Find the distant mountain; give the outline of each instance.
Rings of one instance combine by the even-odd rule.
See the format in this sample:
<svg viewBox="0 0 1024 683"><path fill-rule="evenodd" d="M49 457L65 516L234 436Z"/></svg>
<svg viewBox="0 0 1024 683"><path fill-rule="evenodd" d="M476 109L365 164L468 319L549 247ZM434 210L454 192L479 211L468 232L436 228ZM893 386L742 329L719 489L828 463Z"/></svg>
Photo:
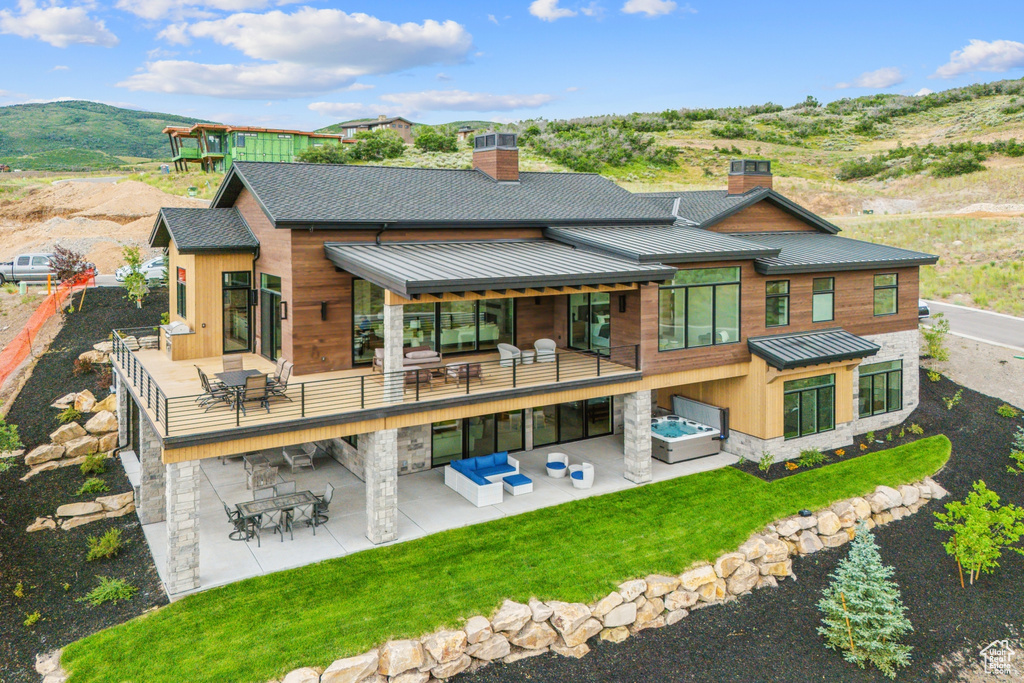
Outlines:
<svg viewBox="0 0 1024 683"><path fill-rule="evenodd" d="M475 129L481 129L486 130L501 125L495 122L476 120L462 120L450 122L445 124L430 124L433 125L442 125L453 126L457 128L468 126ZM340 122L317 130L318 133L341 133L346 128L361 123L372 122L376 118L366 118L362 119L356 119ZM413 122L413 128L427 124Z"/></svg>
<svg viewBox="0 0 1024 683"><path fill-rule="evenodd" d="M161 131L166 125L191 125L201 120L182 116L126 109L89 101L62 101L0 107L0 161L15 167L60 170L74 170L112 167L124 162L116 157L131 157L147 159L165 159L170 157L169 143Z"/></svg>

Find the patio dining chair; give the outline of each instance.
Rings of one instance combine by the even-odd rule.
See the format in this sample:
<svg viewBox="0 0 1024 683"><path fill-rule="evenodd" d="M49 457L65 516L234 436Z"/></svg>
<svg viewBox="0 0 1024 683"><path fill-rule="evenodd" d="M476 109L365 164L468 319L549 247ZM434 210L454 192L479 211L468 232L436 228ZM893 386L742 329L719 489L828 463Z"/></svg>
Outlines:
<svg viewBox="0 0 1024 683"><path fill-rule="evenodd" d="M277 482L278 468L267 465L261 465L253 468L248 475L248 488L255 490L261 488L271 487Z"/></svg>
<svg viewBox="0 0 1024 683"><path fill-rule="evenodd" d="M294 363L287 361L282 364L281 368L273 377L268 380L268 390L271 397L282 397L292 402L292 398L287 393L288 384L294 367Z"/></svg>
<svg viewBox="0 0 1024 683"><path fill-rule="evenodd" d="M282 543L284 539L283 536L285 530L291 531L291 526L290 519L286 511L282 510L273 510L262 513L256 518L252 527L258 542L258 548L261 544L261 535L262 531L271 529L276 533L280 533Z"/></svg>
<svg viewBox="0 0 1024 683"><path fill-rule="evenodd" d="M269 401L269 396L267 384L267 376L263 374L247 377L244 387L236 399L240 403L241 413L245 416L246 412L245 404L249 403L256 402L268 412L270 412Z"/></svg>
<svg viewBox="0 0 1024 683"><path fill-rule="evenodd" d="M314 537L316 533L318 510L318 502L299 505L292 509L291 514L291 522L294 527L294 523L303 523L312 528Z"/></svg>
<svg viewBox="0 0 1024 683"><path fill-rule="evenodd" d="M243 370L243 359L241 354L231 354L222 356L223 372L239 371Z"/></svg>
<svg viewBox="0 0 1024 683"><path fill-rule="evenodd" d="M265 486L253 489L253 500L255 501L269 499L275 497L276 493L275 491L276 487L274 486Z"/></svg>
<svg viewBox="0 0 1024 683"><path fill-rule="evenodd" d="M324 523L329 520L326 514L328 512L330 503L336 488L329 482L323 495L318 497L318 501L316 505L314 524L319 525Z"/></svg>
<svg viewBox="0 0 1024 683"><path fill-rule="evenodd" d="M224 509L227 516L228 520L232 525L234 529L229 535L229 540L243 541L249 539L248 520L241 515L240 511L231 509L226 503L223 503Z"/></svg>
<svg viewBox="0 0 1024 683"><path fill-rule="evenodd" d="M296 493L296 483L293 479L292 481L288 481L277 484L273 487L275 496L280 496Z"/></svg>
<svg viewBox="0 0 1024 683"><path fill-rule="evenodd" d="M204 393L196 398L196 401L206 412L219 403L224 403L228 404L231 402L232 392L220 383L213 383L202 369L197 364L195 367L198 373L201 385Z"/></svg>

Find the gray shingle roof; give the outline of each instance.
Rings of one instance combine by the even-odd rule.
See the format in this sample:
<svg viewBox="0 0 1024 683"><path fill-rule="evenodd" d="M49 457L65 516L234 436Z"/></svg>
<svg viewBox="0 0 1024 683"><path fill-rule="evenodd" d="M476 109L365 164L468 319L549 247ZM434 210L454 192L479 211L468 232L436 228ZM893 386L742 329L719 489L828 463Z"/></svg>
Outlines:
<svg viewBox="0 0 1024 683"><path fill-rule="evenodd" d="M839 328L812 332L794 333L748 338L748 347L752 353L762 358L771 366L782 370L867 357L876 354L880 349L880 345Z"/></svg>
<svg viewBox="0 0 1024 683"><path fill-rule="evenodd" d="M336 266L408 298L413 295L483 290L570 286L670 280L676 269L658 264L640 264L615 256L582 250L550 240L509 241L437 242L366 244L342 243L325 243L326 255Z"/></svg>
<svg viewBox="0 0 1024 683"><path fill-rule="evenodd" d="M180 253L189 253L219 251L238 251L255 253L259 246L259 242L247 225L240 213L234 208L162 208L157 217L150 239L150 245L154 247L167 247L172 239Z"/></svg>
<svg viewBox="0 0 1024 683"><path fill-rule="evenodd" d="M728 259L752 259L762 256L774 256L778 254L778 248L761 246L753 241L729 235L681 225L666 226L608 226L596 227L550 228L545 231L545 235L561 242L578 246L597 249L625 257L641 263L657 262L678 263Z"/></svg>
<svg viewBox="0 0 1024 683"><path fill-rule="evenodd" d="M546 227L550 225L595 223L614 224L629 222L671 223L674 218L662 202L654 202L634 194L597 175L573 173L521 173L518 183L497 183L480 171L293 163L234 162L212 205L229 207L243 184L252 191L268 216L278 227L395 225L459 226L508 225Z"/></svg>
<svg viewBox="0 0 1024 683"><path fill-rule="evenodd" d="M742 194L730 195L726 190L646 193L641 195L653 199L678 198L676 213L679 217L703 228L708 228L727 217L747 207L763 200L769 201L788 213L802 219L824 232L835 234L839 232L839 228L771 189L756 187Z"/></svg>
<svg viewBox="0 0 1024 683"><path fill-rule="evenodd" d="M756 270L763 274L780 274L823 271L828 270L859 270L880 268L930 265L937 262L938 257L929 254L826 234L814 233L755 233L741 236L764 246L780 249L779 256L758 258L755 263Z"/></svg>

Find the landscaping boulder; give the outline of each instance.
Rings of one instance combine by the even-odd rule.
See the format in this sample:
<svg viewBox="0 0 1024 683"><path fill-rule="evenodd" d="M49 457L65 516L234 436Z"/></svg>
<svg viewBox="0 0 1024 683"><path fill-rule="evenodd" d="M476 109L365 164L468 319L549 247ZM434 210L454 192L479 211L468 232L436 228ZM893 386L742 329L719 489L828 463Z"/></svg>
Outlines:
<svg viewBox="0 0 1024 683"><path fill-rule="evenodd" d="M760 572L758 567L752 563L745 562L734 571L727 581L727 591L733 595L738 595L753 589L756 585L760 576Z"/></svg>
<svg viewBox="0 0 1024 683"><path fill-rule="evenodd" d="M801 530L804 530L814 528L817 524L817 515L812 514L807 516L798 516L794 518Z"/></svg>
<svg viewBox="0 0 1024 683"><path fill-rule="evenodd" d="M315 669L308 667L304 667L290 672L283 678L281 683L320 683L320 673Z"/></svg>
<svg viewBox="0 0 1024 683"><path fill-rule="evenodd" d="M102 400L96 403L93 409L95 413L106 410L116 414L117 408L117 398L116 394L110 394Z"/></svg>
<svg viewBox="0 0 1024 683"><path fill-rule="evenodd" d="M818 536L809 530L803 530L799 536L796 544L798 552L805 555L814 553L822 549L823 545Z"/></svg>
<svg viewBox="0 0 1024 683"><path fill-rule="evenodd" d="M603 640L614 643L620 643L626 640L630 636L628 628L624 627L618 627L614 628L607 628L601 631L600 636L601 640Z"/></svg>
<svg viewBox="0 0 1024 683"><path fill-rule="evenodd" d="M119 435L117 431L106 434L98 438L98 452L102 452L107 453L117 448L119 441Z"/></svg>
<svg viewBox="0 0 1024 683"><path fill-rule="evenodd" d="M514 663L521 660L541 655L549 651L548 647L533 649L525 649L513 646L509 655L505 656L501 661L506 664Z"/></svg>
<svg viewBox="0 0 1024 683"><path fill-rule="evenodd" d="M818 533L822 535L831 535L836 533L842 528L842 524L838 516L833 512L829 510L821 511L817 516L818 520L817 523Z"/></svg>
<svg viewBox="0 0 1024 683"><path fill-rule="evenodd" d="M717 559L714 565L715 572L721 578L728 578L740 566L746 562L746 557L744 553L736 552L724 554Z"/></svg>
<svg viewBox="0 0 1024 683"><path fill-rule="evenodd" d="M37 517L35 521L26 528L26 532L31 533L43 530L53 530L57 528L57 524L52 518L46 517Z"/></svg>
<svg viewBox="0 0 1024 683"><path fill-rule="evenodd" d="M784 577L792 574L792 560L787 559L779 562L770 562L760 565L760 574L767 576L780 576Z"/></svg>
<svg viewBox="0 0 1024 683"><path fill-rule="evenodd" d="M424 651L419 641L413 640L394 640L386 643L378 652L378 673L389 676L396 676L407 671L420 668L425 662Z"/></svg>
<svg viewBox="0 0 1024 683"><path fill-rule="evenodd" d="M789 555L789 546L782 540L766 536L765 541L767 549L764 555L761 559L761 563L771 563L780 562L786 559Z"/></svg>
<svg viewBox="0 0 1024 683"><path fill-rule="evenodd" d="M108 340L97 343L93 345L93 349L100 352L108 355L113 352L113 342Z"/></svg>
<svg viewBox="0 0 1024 683"><path fill-rule="evenodd" d="M855 497L849 501L858 519L863 520L868 519L870 516L872 511L869 503L863 497Z"/></svg>
<svg viewBox="0 0 1024 683"><path fill-rule="evenodd" d="M63 444L74 439L87 435L86 430L79 424L75 422L71 422L60 427L49 435L52 442L56 444Z"/></svg>
<svg viewBox="0 0 1024 683"><path fill-rule="evenodd" d="M25 464L32 467L50 461L59 459L64 456L65 448L62 444L43 444L32 450L25 458Z"/></svg>
<svg viewBox="0 0 1024 683"><path fill-rule="evenodd" d="M65 457L70 458L86 455L98 452L99 442L95 436L90 435L86 435L71 440L65 443Z"/></svg>
<svg viewBox="0 0 1024 683"><path fill-rule="evenodd" d="M103 509L108 511L119 510L134 501L134 493L130 491L124 493L100 497L96 498L96 502L102 505Z"/></svg>
<svg viewBox="0 0 1024 683"><path fill-rule="evenodd" d="M388 683L428 683L430 676L429 672L416 670L412 670L390 678Z"/></svg>
<svg viewBox="0 0 1024 683"><path fill-rule="evenodd" d="M103 434L111 432L116 432L118 429L118 424L116 416L110 411L105 410L101 411L97 411L94 416L87 421L85 425L85 430L92 434Z"/></svg>
<svg viewBox="0 0 1024 683"><path fill-rule="evenodd" d="M490 622L485 617L479 616L475 616L466 621L465 630L467 637L468 644L475 644L490 637L493 633Z"/></svg>
<svg viewBox="0 0 1024 683"><path fill-rule="evenodd" d="M948 492L939 484L929 477L926 477L923 482L928 486L931 499L940 500L948 495Z"/></svg>
<svg viewBox="0 0 1024 683"><path fill-rule="evenodd" d="M666 626L671 626L680 621L689 614L688 610L683 609L679 610L667 612L664 616Z"/></svg>
<svg viewBox="0 0 1024 683"><path fill-rule="evenodd" d="M466 654L462 654L457 658L451 661L437 665L431 670L431 674L436 678L440 680L444 680L465 671L472 663L472 658Z"/></svg>
<svg viewBox="0 0 1024 683"><path fill-rule="evenodd" d="M108 354L103 353L94 349L84 352L78 356L78 360L85 361L94 364L104 364L109 362Z"/></svg>
<svg viewBox="0 0 1024 683"><path fill-rule="evenodd" d="M680 580L676 577L663 575L653 574L646 577L647 588L644 594L648 599L662 596L676 589L680 585Z"/></svg>
<svg viewBox="0 0 1024 683"><path fill-rule="evenodd" d="M622 595L614 590L607 596L599 601L592 610L592 615L597 618L602 618L612 610L620 605L624 602Z"/></svg>
<svg viewBox="0 0 1024 683"><path fill-rule="evenodd" d="M73 405L76 397L78 393L71 392L55 400L50 406L56 409L63 410Z"/></svg>
<svg viewBox="0 0 1024 683"><path fill-rule="evenodd" d="M758 580L756 586L757 589L760 589L768 587L774 588L778 586L776 577L771 575L762 575Z"/></svg>
<svg viewBox="0 0 1024 683"><path fill-rule="evenodd" d="M785 537L795 535L801 530L801 526L796 518L788 518L776 523L775 526L776 531L781 537Z"/></svg>
<svg viewBox="0 0 1024 683"><path fill-rule="evenodd" d="M897 488L901 496L904 506L909 506L917 502L920 498L920 492L916 486L902 485Z"/></svg>
<svg viewBox="0 0 1024 683"><path fill-rule="evenodd" d="M661 615L664 610L664 602L659 598L653 598L644 604L638 611L630 630L634 634L646 628L653 627L657 625L663 625L663 619ZM656 624L657 619L662 619L662 623Z"/></svg>
<svg viewBox="0 0 1024 683"><path fill-rule="evenodd" d="M761 536L755 535L750 537L747 541L740 545L737 552L743 553L747 561L751 561L762 557L767 551L767 546L764 539Z"/></svg>
<svg viewBox="0 0 1024 683"><path fill-rule="evenodd" d="M710 565L703 565L687 571L680 576L681 586L684 590L694 591L702 585L709 583L713 583L718 577L714 568Z"/></svg>
<svg viewBox="0 0 1024 683"><path fill-rule="evenodd" d="M548 603L553 610L553 614L549 622L564 636L577 630L592 616L590 610L586 605L579 603L568 603L553 601ZM573 643L568 645L572 647Z"/></svg>
<svg viewBox="0 0 1024 683"><path fill-rule="evenodd" d="M102 504L92 501L87 502L79 502L62 505L57 509L56 514L60 517L72 517L92 514L104 511Z"/></svg>
<svg viewBox="0 0 1024 683"><path fill-rule="evenodd" d="M614 608L605 615L602 620L605 628L613 628L621 626L626 626L635 622L638 610L635 602L626 602Z"/></svg>
<svg viewBox="0 0 1024 683"><path fill-rule="evenodd" d="M67 531L86 524L106 518L106 514L102 512L78 516L67 518L61 524L61 529Z"/></svg>
<svg viewBox="0 0 1024 683"><path fill-rule="evenodd" d="M727 585L724 579L718 578L714 582L702 585L696 591L700 601L707 602L714 602L722 600L727 594Z"/></svg>
<svg viewBox="0 0 1024 683"><path fill-rule="evenodd" d="M910 515L911 513L907 507L903 506L900 506L893 508L889 511L892 516L894 520L898 520Z"/></svg>
<svg viewBox="0 0 1024 683"><path fill-rule="evenodd" d="M437 663L445 663L457 659L463 655L468 644L465 632L460 630L441 630L424 637L421 641L424 649Z"/></svg>
<svg viewBox="0 0 1024 683"><path fill-rule="evenodd" d="M510 642L519 647L531 650L542 649L546 649L557 640L558 634L551 626L544 622L536 622L530 619L523 628L515 635L509 638Z"/></svg>
<svg viewBox="0 0 1024 683"><path fill-rule="evenodd" d="M76 409L82 413L91 413L96 404L96 399L90 390L84 390L76 395L74 406Z"/></svg>
<svg viewBox="0 0 1024 683"><path fill-rule="evenodd" d="M624 601L631 601L635 599L646 591L646 582L641 579L635 579L623 583L618 586L618 590Z"/></svg>
<svg viewBox="0 0 1024 683"><path fill-rule="evenodd" d="M491 624L493 631L501 631L511 633L516 633L532 619L532 612L528 605L519 603L509 600L505 600L501 607L491 620Z"/></svg>
<svg viewBox="0 0 1024 683"><path fill-rule="evenodd" d="M546 621L553 615L553 610L545 603L535 598L531 598L528 603L531 610L532 618L534 621L541 622Z"/></svg>
<svg viewBox="0 0 1024 683"><path fill-rule="evenodd" d="M688 608L694 605L698 600L698 596L696 592L683 590L678 590L667 595L664 599L665 608L672 611Z"/></svg>
<svg viewBox="0 0 1024 683"><path fill-rule="evenodd" d="M590 618L585 621L579 628L568 634L562 633L562 639L568 647L574 647L583 644L592 637L596 635L601 631L603 627L600 621L596 619Z"/></svg>
<svg viewBox="0 0 1024 683"><path fill-rule="evenodd" d="M858 516L852 504L848 501L841 501L831 505L831 510L838 517L841 526L845 528L849 527L853 527L856 523Z"/></svg>
<svg viewBox="0 0 1024 683"><path fill-rule="evenodd" d="M551 645L551 651L562 656L580 659L590 652L590 648L585 643L574 647L570 647L560 640Z"/></svg>
<svg viewBox="0 0 1024 683"><path fill-rule="evenodd" d="M472 657L482 660L491 661L502 658L510 654L511 649L509 642L505 636L501 634L495 633L485 640L479 642L471 645L467 648L466 653Z"/></svg>
<svg viewBox="0 0 1024 683"><path fill-rule="evenodd" d="M882 485L876 487L875 492L884 495L888 499L889 504L887 509L899 506L903 504L902 497L900 493L896 489Z"/></svg>
<svg viewBox="0 0 1024 683"><path fill-rule="evenodd" d="M125 506L119 509L106 512L105 516L107 519L121 517L135 511L135 503L130 503Z"/></svg>
<svg viewBox="0 0 1024 683"><path fill-rule="evenodd" d="M818 537L824 546L829 548L838 547L846 543L850 540L849 534L844 530L843 530L832 535L822 535Z"/></svg>

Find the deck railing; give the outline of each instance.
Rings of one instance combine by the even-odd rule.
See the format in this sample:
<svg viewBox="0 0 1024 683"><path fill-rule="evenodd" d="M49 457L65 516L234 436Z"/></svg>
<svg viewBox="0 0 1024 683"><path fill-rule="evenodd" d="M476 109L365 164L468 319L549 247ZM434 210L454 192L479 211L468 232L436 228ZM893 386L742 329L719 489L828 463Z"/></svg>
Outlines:
<svg viewBox="0 0 1024 683"><path fill-rule="evenodd" d="M475 360L471 357L463 357L441 367L289 383L286 388L271 396L265 406L256 400L248 401L211 400L207 393L168 397L116 332L113 354L138 392L141 401L153 411L165 436L225 430L275 421L337 416L344 413L396 404L456 398L461 395L471 395L531 386L535 387L611 375L639 369L639 345L629 345L603 349L599 352L559 350L552 359L526 364L509 360ZM121 331L126 337L135 331Z"/></svg>
<svg viewBox="0 0 1024 683"><path fill-rule="evenodd" d="M144 336L158 335L159 328L149 327L115 330L112 337L113 346L112 354L128 379L136 389L139 398L143 406L154 411L157 422L163 425L166 434L168 398L155 380L125 341L128 338L133 337L137 339Z"/></svg>

